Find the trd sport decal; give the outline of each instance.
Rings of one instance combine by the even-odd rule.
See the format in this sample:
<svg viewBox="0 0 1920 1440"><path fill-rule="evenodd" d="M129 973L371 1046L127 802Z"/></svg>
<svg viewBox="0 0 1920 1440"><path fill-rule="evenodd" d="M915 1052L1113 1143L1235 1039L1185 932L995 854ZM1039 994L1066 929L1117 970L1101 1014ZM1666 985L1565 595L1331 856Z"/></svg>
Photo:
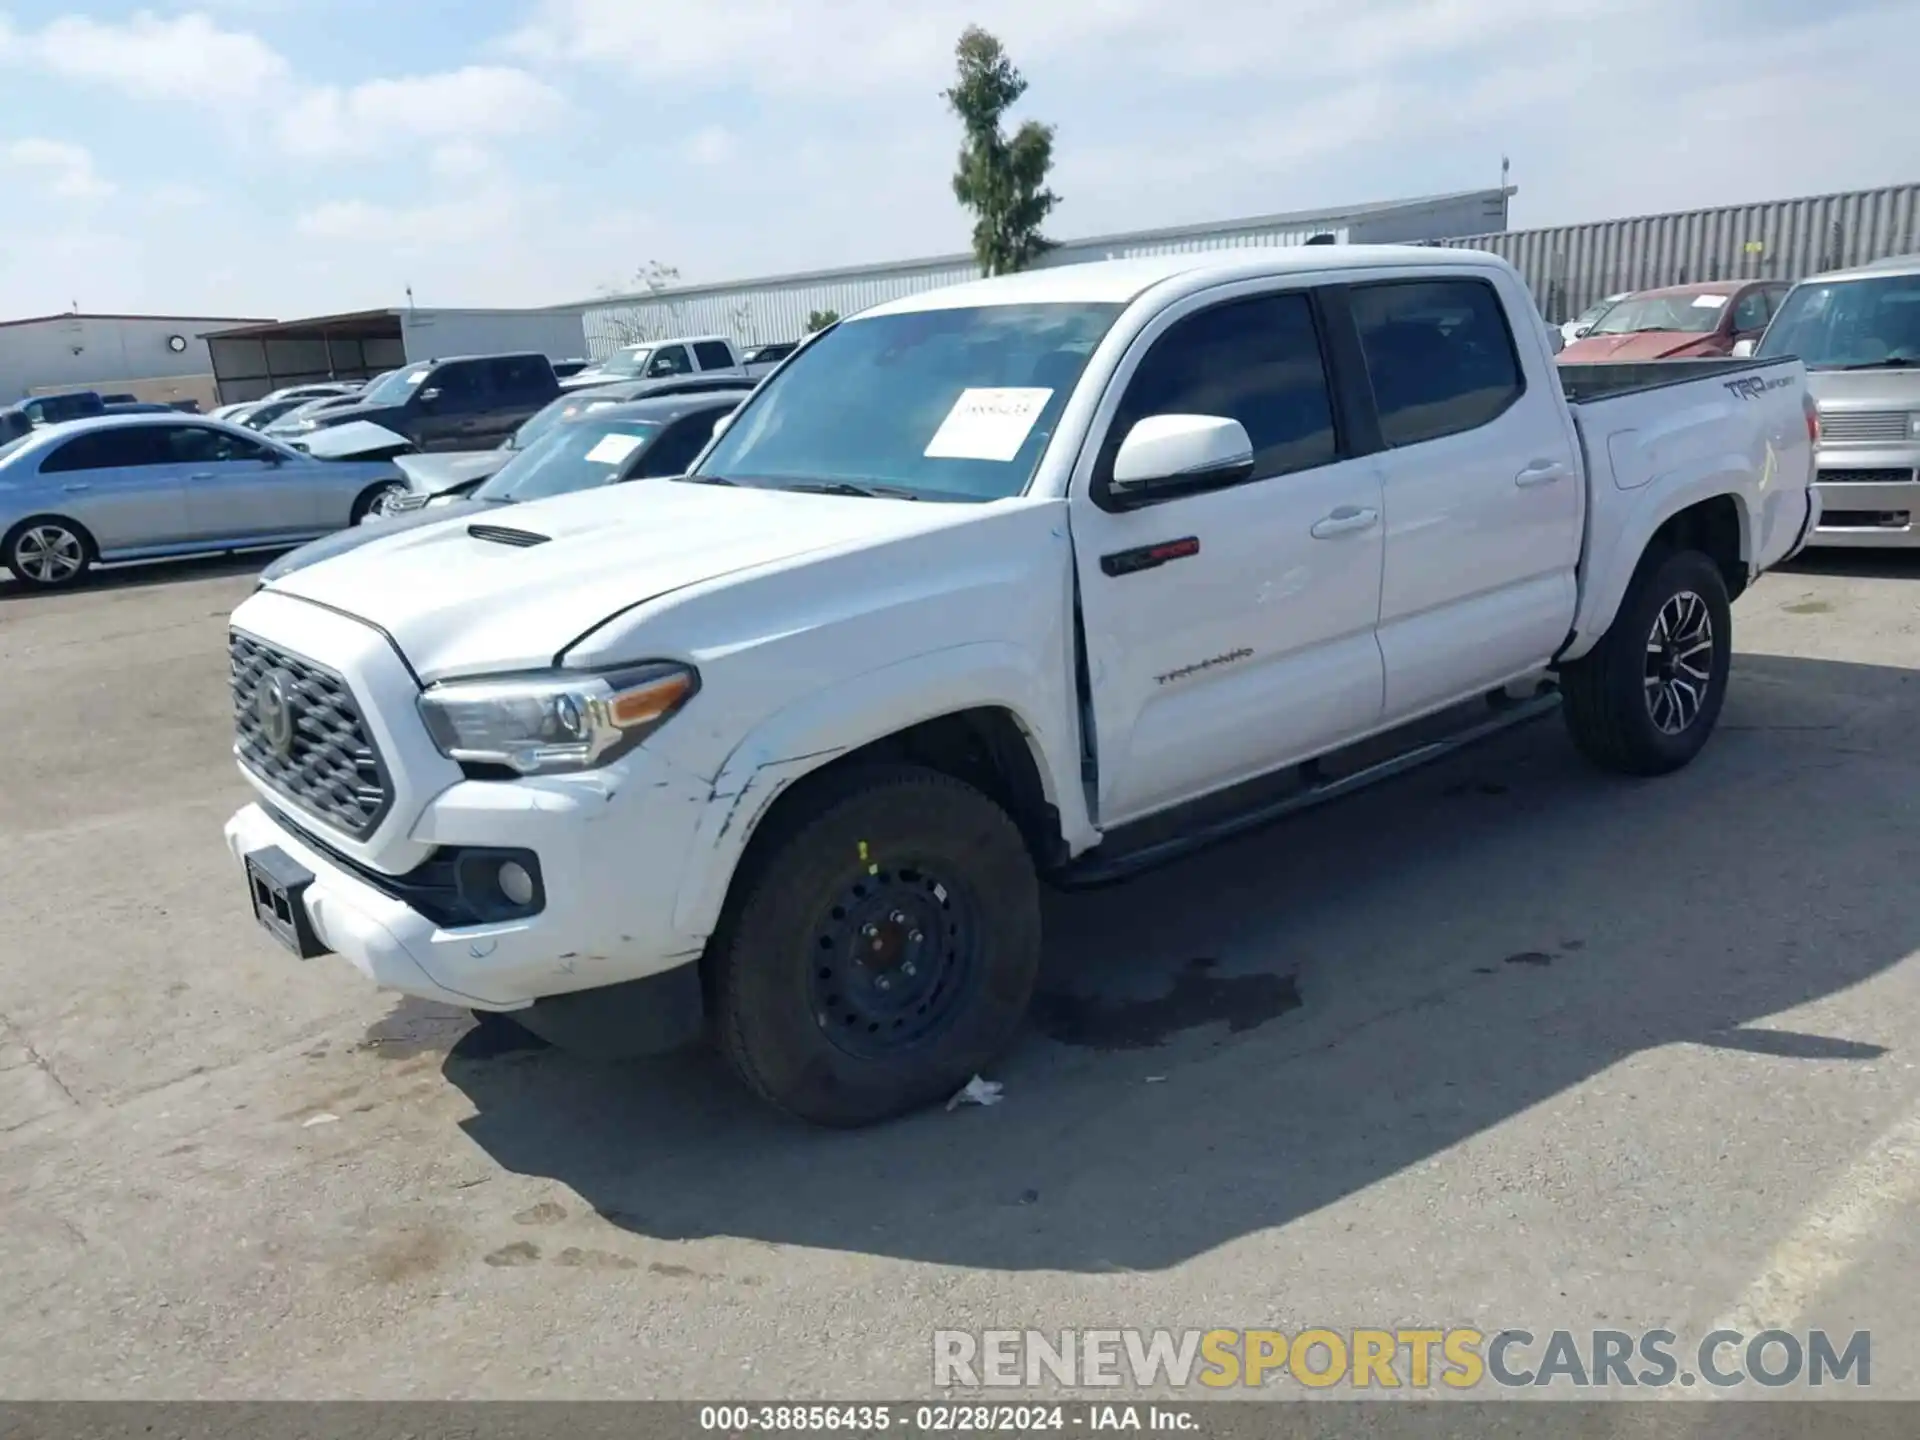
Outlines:
<svg viewBox="0 0 1920 1440"><path fill-rule="evenodd" d="M1235 663L1251 657L1255 653L1251 648L1242 648L1156 676L1156 684L1163 685L1186 678L1212 668Z"/></svg>

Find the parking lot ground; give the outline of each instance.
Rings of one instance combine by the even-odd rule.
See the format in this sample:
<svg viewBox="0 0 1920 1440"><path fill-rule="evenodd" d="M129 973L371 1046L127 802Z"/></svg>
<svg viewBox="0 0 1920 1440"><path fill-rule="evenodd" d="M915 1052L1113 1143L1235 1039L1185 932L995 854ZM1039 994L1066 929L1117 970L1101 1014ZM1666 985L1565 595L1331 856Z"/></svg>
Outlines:
<svg viewBox="0 0 1920 1440"><path fill-rule="evenodd" d="M998 1072L1005 1100L846 1135L797 1128L758 1109L706 1054L597 1069L452 1012L376 994L338 960L293 963L255 930L219 827L246 792L229 763L223 622L258 566L219 562L116 577L58 598L0 590L0 1274L0 1393L13 1397L899 1397L929 1390L934 1329L1091 1326L1667 1328L1696 1339L1715 1322L1873 1330L1873 1394L1920 1397L1920 698L1920 556L1837 557L1771 576L1736 606L1736 673L1721 732L1693 768L1660 782L1626 783L1585 769L1552 720L1125 886L1050 901L1044 993L1030 1033Z"/></svg>

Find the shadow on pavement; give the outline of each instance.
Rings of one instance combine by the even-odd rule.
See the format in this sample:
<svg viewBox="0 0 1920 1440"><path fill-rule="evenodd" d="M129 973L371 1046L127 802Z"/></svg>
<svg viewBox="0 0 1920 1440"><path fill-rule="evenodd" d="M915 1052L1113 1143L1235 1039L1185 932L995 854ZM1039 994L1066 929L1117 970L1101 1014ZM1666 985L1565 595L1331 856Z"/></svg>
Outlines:
<svg viewBox="0 0 1920 1440"><path fill-rule="evenodd" d="M1820 548L1808 550L1775 573L1801 573L1843 577L1920 580L1920 546L1909 548Z"/></svg>
<svg viewBox="0 0 1920 1440"><path fill-rule="evenodd" d="M5 568L0 566L0 601L48 600L100 591L133 590L194 580L217 579L257 573L289 547L285 547L176 560L137 562L90 570L80 582L63 590L43 591L20 582Z"/></svg>
<svg viewBox="0 0 1920 1440"><path fill-rule="evenodd" d="M864 1133L820 1132L789 1123L757 1106L709 1052L611 1069L480 1038L456 1044L443 1070L477 1107L467 1133L507 1170L562 1181L618 1226L663 1240L726 1236L967 1266L1087 1272L1161 1268L1320 1208L1533 1108L1640 1051L1683 1043L1808 1063L1870 1061L1880 1047L1763 1023L1768 1017L1866 980L1920 948L1920 912L1909 899L1920 839L1913 761L1899 750L1912 713L1913 671L1741 655L1722 733L1690 770L1657 782L1623 782L1585 769L1553 722L1531 726L1423 772L1111 890L1051 898L1046 966L1032 1030L993 1076L1007 1087L1001 1105L926 1113Z"/></svg>

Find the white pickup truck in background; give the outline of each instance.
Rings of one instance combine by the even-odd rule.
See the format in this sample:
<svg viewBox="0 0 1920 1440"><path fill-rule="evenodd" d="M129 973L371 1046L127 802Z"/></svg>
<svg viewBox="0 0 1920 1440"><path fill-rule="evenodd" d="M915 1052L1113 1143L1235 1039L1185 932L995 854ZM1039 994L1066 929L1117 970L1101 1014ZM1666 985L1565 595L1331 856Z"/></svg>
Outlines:
<svg viewBox="0 0 1920 1440"><path fill-rule="evenodd" d="M237 609L231 637L238 762L258 794L225 829L258 917L301 957L338 952L384 988L515 1016L533 1032L590 1053L658 1050L708 1028L744 1080L778 1107L821 1124L863 1124L951 1094L1017 1035L1041 959L1039 885L1106 881L1405 768L1560 703L1578 749L1613 772L1652 776L1687 764L1710 736L1727 689L1732 598L1802 544L1814 519L1809 400L1799 363L1708 362L1651 375L1586 366L1570 401L1533 302L1510 265L1479 252L1357 246L1173 256L1045 269L895 301L824 331L750 397L684 480L595 491L404 532L272 582Z"/></svg>
<svg viewBox="0 0 1920 1440"><path fill-rule="evenodd" d="M777 368L780 357L747 362L731 340L722 336L695 336L644 342L624 347L560 382L563 392L586 389L617 382L702 375L761 377ZM781 347L760 347L756 354Z"/></svg>

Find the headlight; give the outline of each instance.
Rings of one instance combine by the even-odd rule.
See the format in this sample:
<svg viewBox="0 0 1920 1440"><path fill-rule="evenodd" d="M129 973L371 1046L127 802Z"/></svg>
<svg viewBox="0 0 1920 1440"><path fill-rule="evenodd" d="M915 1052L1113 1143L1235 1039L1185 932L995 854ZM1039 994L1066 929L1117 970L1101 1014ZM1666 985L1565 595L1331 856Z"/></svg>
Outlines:
<svg viewBox="0 0 1920 1440"><path fill-rule="evenodd" d="M407 491L389 496L384 505L385 512L389 514L401 513L421 508L429 504L432 498L424 493Z"/></svg>
<svg viewBox="0 0 1920 1440"><path fill-rule="evenodd" d="M525 776L595 769L632 750L676 713L698 691L698 672L676 663L655 663L606 672L557 672L432 685L418 701L427 729L441 752L456 761L500 765Z"/></svg>

